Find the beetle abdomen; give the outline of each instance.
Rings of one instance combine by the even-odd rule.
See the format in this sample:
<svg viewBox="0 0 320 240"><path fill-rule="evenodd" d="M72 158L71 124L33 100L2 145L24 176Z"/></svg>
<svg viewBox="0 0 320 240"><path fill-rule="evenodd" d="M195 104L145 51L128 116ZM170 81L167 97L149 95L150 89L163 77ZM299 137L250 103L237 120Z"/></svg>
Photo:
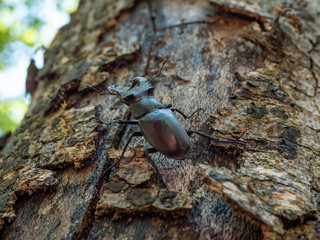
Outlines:
<svg viewBox="0 0 320 240"><path fill-rule="evenodd" d="M168 157L180 160L185 158L189 152L191 143L187 134L185 130L170 109L159 109L151 112L139 119L139 123L143 134L146 140L156 149L161 153Z"/></svg>

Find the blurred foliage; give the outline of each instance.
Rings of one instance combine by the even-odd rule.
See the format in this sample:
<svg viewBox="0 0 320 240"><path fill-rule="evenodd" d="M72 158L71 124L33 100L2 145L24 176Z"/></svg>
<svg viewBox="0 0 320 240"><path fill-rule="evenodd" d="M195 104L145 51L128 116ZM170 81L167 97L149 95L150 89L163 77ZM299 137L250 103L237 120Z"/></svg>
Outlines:
<svg viewBox="0 0 320 240"><path fill-rule="evenodd" d="M17 61L15 51L17 44L15 43L19 43L25 46L25 48L29 48L36 46L47 45L51 43L46 44L42 37L42 30L52 22L57 20L48 18L43 10L45 6L48 6L48 2L55 5L58 10L65 13L71 13L77 9L79 0L0 0L0 71L8 68L14 65ZM0 137L9 131L14 131L17 127L22 119L28 108L27 101L25 97L16 98L9 101L1 99L0 95ZM51 8L46 10L50 12Z"/></svg>
<svg viewBox="0 0 320 240"><path fill-rule="evenodd" d="M12 132L16 129L23 118L28 109L28 105L24 99L20 98L21 99L15 99L11 101L8 101L0 100L0 136L1 136L10 131Z"/></svg>
<svg viewBox="0 0 320 240"><path fill-rule="evenodd" d="M61 11L65 11L69 13L70 14L75 11L76 11L77 8L79 3L79 0L56 0L56 4L58 9Z"/></svg>
<svg viewBox="0 0 320 240"><path fill-rule="evenodd" d="M38 44L44 45L44 41L41 37L41 31L50 20L47 20L43 13L42 9L44 2L43 0L0 0L0 66L0 70L14 63L14 60L10 58L10 52L6 54L6 45L18 41L22 42L29 46L33 46ZM62 12L70 13L76 10L79 0L50 0L55 2L56 8ZM55 19L52 19L53 22Z"/></svg>

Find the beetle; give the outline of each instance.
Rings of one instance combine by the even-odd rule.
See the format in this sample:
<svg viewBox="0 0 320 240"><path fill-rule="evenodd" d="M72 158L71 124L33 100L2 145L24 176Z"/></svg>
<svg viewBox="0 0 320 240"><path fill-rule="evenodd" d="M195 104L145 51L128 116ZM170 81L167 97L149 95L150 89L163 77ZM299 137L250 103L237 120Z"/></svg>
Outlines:
<svg viewBox="0 0 320 240"><path fill-rule="evenodd" d="M181 160L185 159L189 153L191 148L191 143L189 137L192 134L196 134L214 141L225 143L244 144L238 141L220 140L203 133L193 130L186 131L174 114L175 111L181 114L185 119L193 117L194 114L203 109L201 108L197 109L194 113L189 116L185 115L181 110L174 108L173 109L171 104L164 105L157 100L153 95L155 87L149 82L160 76L165 63L165 60L158 74L153 77L150 81L143 77L137 77L131 80L132 83L130 88L126 91L119 90L113 86L107 88L108 92L104 93L89 85L86 86L98 92L102 95L107 94L116 95L122 103L126 104L129 108L133 117L136 120L126 120L122 119L113 121L109 123L105 123L101 119L96 118L104 124L109 125L110 123L129 124L139 125L142 132L134 132L129 138L119 159L110 166L107 170L108 171L120 161L133 137L138 136L143 136L150 145L154 148L151 152L155 152L157 151L170 158Z"/></svg>

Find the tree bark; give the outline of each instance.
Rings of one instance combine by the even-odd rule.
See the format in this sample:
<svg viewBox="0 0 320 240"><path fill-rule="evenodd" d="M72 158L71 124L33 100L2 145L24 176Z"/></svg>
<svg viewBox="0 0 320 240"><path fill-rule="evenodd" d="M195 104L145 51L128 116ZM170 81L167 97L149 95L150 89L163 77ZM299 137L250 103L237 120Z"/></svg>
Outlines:
<svg viewBox="0 0 320 240"><path fill-rule="evenodd" d="M0 155L0 231L1 239L320 239L319 207L320 191L320 90L320 51L319 1L262 1L258 3L250 1L212 0L161 1L99 0L93 1L81 1L78 11L71 16L71 22L60 30L45 54L45 64L36 77L37 84L29 110L18 130L9 138ZM95 116L106 122L119 118L131 119L130 111L115 96L98 94L85 86L89 84L104 92L110 84L124 90L131 79L140 75L150 79L157 74L164 59L168 60L160 76L152 81L157 99L189 113L201 107L206 110L187 120L177 115L185 129L199 130L218 138L239 141L246 145L217 143L197 136L191 138L193 145L191 152L185 160L180 161L167 158L160 154L148 154L144 149L150 147L143 138L134 138L123 159L111 172L106 170L118 158L131 133L140 128L123 125L104 126ZM162 189L154 167L149 164L152 158L170 190Z"/></svg>

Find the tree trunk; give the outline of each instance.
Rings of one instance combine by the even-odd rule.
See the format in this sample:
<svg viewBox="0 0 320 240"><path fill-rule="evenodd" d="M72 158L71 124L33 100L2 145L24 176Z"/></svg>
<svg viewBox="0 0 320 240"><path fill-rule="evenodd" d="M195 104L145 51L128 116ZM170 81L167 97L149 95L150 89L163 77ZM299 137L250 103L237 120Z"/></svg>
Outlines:
<svg viewBox="0 0 320 240"><path fill-rule="evenodd" d="M169 1L97 1L81 1L78 11L72 15L70 23L61 29L45 55L45 65L36 76L37 85L30 108L19 129L10 137L1 153L0 164L0 224L2 239L319 239L320 159L320 82L320 51L319 1L240 1L235 4L231 0ZM187 120L177 114L184 128L197 130L219 138L237 141L227 144L192 135L192 150L185 160L170 159L158 153L148 154L144 149L150 147L143 138L134 138L120 163L109 172L109 167L120 155L131 133L140 127L120 124L104 126L95 116L106 122L119 118L130 119L131 115L127 107L112 95L101 95L85 86L89 84L105 92L106 86L115 85L120 89L126 89L130 79L141 75L149 79L158 73L165 58L166 63L160 77L154 79L155 97L164 104L171 104L188 114L201 107L206 110ZM149 164L152 158L169 190L163 189L155 168Z"/></svg>

